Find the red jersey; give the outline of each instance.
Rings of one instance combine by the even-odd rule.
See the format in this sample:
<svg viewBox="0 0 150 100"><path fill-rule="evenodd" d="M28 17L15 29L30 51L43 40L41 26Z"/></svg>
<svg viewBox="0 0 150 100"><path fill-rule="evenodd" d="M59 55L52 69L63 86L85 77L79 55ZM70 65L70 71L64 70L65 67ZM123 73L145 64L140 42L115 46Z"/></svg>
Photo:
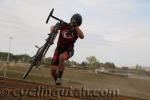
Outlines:
<svg viewBox="0 0 150 100"><path fill-rule="evenodd" d="M57 44L57 46L63 49L64 50L73 49L74 45L74 44L78 38L78 34L77 34L76 30L70 31L68 26L66 26L62 25L60 28L60 32Z"/></svg>

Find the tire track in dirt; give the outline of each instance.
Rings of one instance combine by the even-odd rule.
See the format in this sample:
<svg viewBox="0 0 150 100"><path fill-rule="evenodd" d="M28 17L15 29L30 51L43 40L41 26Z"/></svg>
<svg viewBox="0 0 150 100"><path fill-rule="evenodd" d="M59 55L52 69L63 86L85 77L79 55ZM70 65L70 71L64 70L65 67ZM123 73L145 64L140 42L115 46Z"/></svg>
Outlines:
<svg viewBox="0 0 150 100"><path fill-rule="evenodd" d="M0 96L0 100L142 100L144 99L140 99L132 97L123 96L109 97L81 97L83 98L75 97L42 97L36 96L38 97L34 96L26 96L22 94L21 96L17 95L18 94L13 94L14 89L15 90L17 91L19 89L25 90L30 89L37 88L39 86L47 87L48 89L55 90L60 88L63 89L67 89L67 87L64 87L52 85L39 83L32 82L24 80L20 80L7 78L0 77L0 89L7 89L9 92L9 94L5 96Z"/></svg>

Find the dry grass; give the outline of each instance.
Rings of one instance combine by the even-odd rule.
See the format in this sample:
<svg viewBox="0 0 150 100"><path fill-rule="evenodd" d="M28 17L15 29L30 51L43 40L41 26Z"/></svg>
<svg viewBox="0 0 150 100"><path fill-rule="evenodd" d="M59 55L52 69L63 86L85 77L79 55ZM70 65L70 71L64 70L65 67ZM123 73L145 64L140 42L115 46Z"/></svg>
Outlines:
<svg viewBox="0 0 150 100"><path fill-rule="evenodd" d="M102 74L94 74L83 71L80 71L76 69L66 68L63 77L63 85L66 86L80 87L85 86L89 89L119 89L120 93L120 94L130 96L143 98L148 99L150 98L150 79L133 79L125 77L115 76L108 75ZM49 84L53 84L53 81L51 76L50 75L50 69L48 68L44 68L36 69L34 68L26 80L30 80L31 81L44 83ZM21 79L21 76L22 78L24 72L26 71L27 67L26 65L10 65L9 67L8 65L8 70L7 77ZM0 73L1 77L3 74L3 73L1 70Z"/></svg>

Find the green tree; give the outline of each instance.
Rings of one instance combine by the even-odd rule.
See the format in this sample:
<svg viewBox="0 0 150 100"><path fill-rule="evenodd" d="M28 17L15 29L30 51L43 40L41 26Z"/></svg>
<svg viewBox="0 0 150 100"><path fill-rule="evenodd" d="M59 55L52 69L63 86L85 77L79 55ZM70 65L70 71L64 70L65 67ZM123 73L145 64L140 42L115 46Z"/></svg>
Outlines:
<svg viewBox="0 0 150 100"><path fill-rule="evenodd" d="M94 71L95 69L100 67L100 64L98 60L95 56L88 56L90 57L86 57L87 65L88 63L89 69L90 69Z"/></svg>
<svg viewBox="0 0 150 100"><path fill-rule="evenodd" d="M82 67L86 67L88 65L86 61L82 61L80 65Z"/></svg>
<svg viewBox="0 0 150 100"><path fill-rule="evenodd" d="M0 60L4 61L8 60L7 59L8 54L10 54L10 60L12 60L13 53L12 55L12 53L4 52L0 52Z"/></svg>
<svg viewBox="0 0 150 100"><path fill-rule="evenodd" d="M115 64L110 62L105 62L107 63L104 63L103 67L106 69L110 69L111 70L115 69Z"/></svg>
<svg viewBox="0 0 150 100"><path fill-rule="evenodd" d="M12 59L10 59L16 62L20 61L25 63L29 63L31 59L31 57L29 55L25 54L22 54L18 55L12 55Z"/></svg>
<svg viewBox="0 0 150 100"><path fill-rule="evenodd" d="M90 57L86 57L87 62L90 64L95 64L93 63L97 62L97 58L94 56L88 56Z"/></svg>

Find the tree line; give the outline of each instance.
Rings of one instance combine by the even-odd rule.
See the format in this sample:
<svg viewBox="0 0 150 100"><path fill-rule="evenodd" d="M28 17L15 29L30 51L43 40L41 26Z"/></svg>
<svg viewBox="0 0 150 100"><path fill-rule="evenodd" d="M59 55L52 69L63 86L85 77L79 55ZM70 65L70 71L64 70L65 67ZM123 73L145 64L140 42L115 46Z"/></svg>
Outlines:
<svg viewBox="0 0 150 100"><path fill-rule="evenodd" d="M103 67L106 69L114 69L116 67L114 63L110 62L107 62L103 63L98 60L95 56L88 56L90 57L86 57L85 61L81 61L80 63L72 60L68 60L65 62L65 66L70 67L74 67L87 68L93 70L98 68ZM16 63L20 62L25 63L30 63L32 59L33 58L26 54L13 55L15 54L9 53L10 57L10 62L14 62ZM44 57L41 63L43 65L46 67L50 67L49 66L51 63L52 57L46 57L45 59ZM0 52L0 61L5 61L7 60L8 52Z"/></svg>
<svg viewBox="0 0 150 100"><path fill-rule="evenodd" d="M103 63L98 60L95 56L88 56L90 57L86 57L86 60L81 62L80 63L72 60L68 60L65 62L65 66L69 67L82 68L86 68L92 70L93 70L103 67L106 69L115 69L116 68L115 64L111 62L107 62ZM49 58L45 58L43 62L44 65L46 65L46 67L49 67L50 63L52 59L51 57L47 57Z"/></svg>
<svg viewBox="0 0 150 100"><path fill-rule="evenodd" d="M23 62L28 63L30 62L31 58L29 55L25 54L21 54L15 55L11 53L5 52L0 52L0 61L7 61L8 54L9 56L9 61L11 62L15 62L15 63L19 62Z"/></svg>

